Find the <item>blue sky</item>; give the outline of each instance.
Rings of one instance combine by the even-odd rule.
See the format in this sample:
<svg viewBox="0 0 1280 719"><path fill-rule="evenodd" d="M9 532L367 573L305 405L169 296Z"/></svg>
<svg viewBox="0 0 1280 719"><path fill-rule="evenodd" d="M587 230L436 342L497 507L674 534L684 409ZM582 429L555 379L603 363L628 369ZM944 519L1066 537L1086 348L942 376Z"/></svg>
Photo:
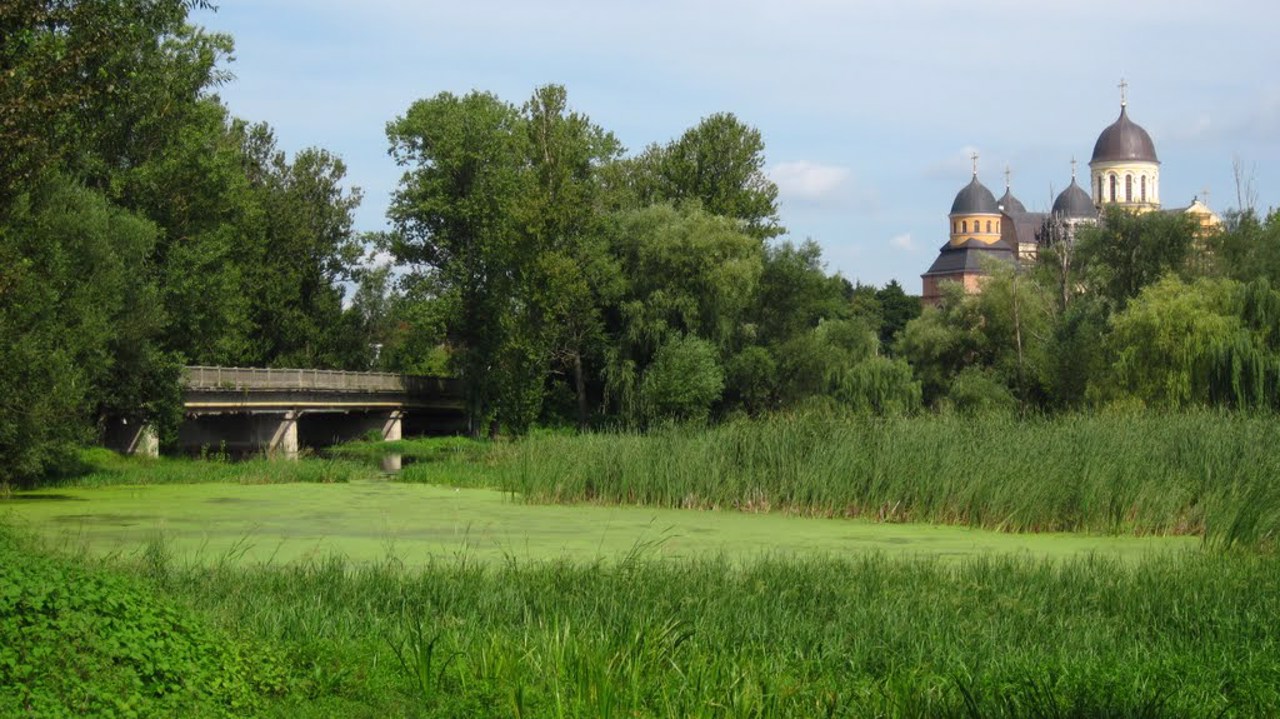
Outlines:
<svg viewBox="0 0 1280 719"><path fill-rule="evenodd" d="M388 157L384 126L417 99L479 89L520 105L540 84L564 84L573 107L616 135L633 154L651 143L671 140L709 114L728 110L763 132L770 175L780 187L780 215L792 239L814 238L823 248L828 269L877 286L895 278L912 294L944 241L951 199L970 179L970 153L979 152L979 177L997 196L1003 192L1005 165L1011 166L1014 192L1030 210L1045 210L1070 180L1070 160L1079 159L1082 178L1097 134L1118 116L1120 78L1128 80L1129 116L1152 134L1161 162L1161 194L1166 206L1185 205L1207 188L1209 204L1218 211L1237 206L1237 161L1263 209L1280 205L1280 4L1270 0L1150 0L1041 3L1033 0L842 2L835 0L461 0L413 2L406 0L224 0L217 12L195 12L192 21L235 38L234 79L218 91L235 116L272 125L284 150L318 145L342 157L365 197L356 219L359 230L383 229L388 200L402 173Z"/></svg>

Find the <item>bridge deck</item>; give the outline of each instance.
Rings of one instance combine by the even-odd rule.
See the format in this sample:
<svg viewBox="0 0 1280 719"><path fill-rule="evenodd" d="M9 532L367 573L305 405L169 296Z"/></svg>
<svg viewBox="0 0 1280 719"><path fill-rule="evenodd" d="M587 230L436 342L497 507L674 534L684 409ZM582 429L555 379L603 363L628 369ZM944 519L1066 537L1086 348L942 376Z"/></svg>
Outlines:
<svg viewBox="0 0 1280 719"><path fill-rule="evenodd" d="M184 388L190 392L269 392L292 391L354 393L364 394L379 393L418 395L427 394L456 398L461 396L459 381L449 378L389 373L304 369L243 368L233 367L188 366L185 373Z"/></svg>

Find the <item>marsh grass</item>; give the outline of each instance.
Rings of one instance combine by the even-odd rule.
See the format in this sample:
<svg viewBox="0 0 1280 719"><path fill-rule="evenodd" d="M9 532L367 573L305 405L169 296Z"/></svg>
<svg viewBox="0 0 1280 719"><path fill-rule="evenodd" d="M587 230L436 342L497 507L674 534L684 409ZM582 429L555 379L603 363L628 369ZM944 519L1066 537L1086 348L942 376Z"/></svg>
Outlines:
<svg viewBox="0 0 1280 719"><path fill-rule="evenodd" d="M313 483L333 483L378 477L378 471L367 463L350 459L307 457L300 461L254 457L234 461L216 454L198 458L167 457L153 458L123 456L102 448L81 449L77 471L51 478L41 483L41 487L101 487L128 484L132 485L226 483L254 484Z"/></svg>
<svg viewBox="0 0 1280 719"><path fill-rule="evenodd" d="M532 502L596 502L751 511L782 511L825 516L867 517L883 521L958 524L1020 532L1068 531L1116 534L1194 534L1220 546L1272 547L1280 531L1280 425L1275 417L1205 412L1173 415L1073 416L1037 418L939 416L887 419L799 415L701 428L674 427L638 434L545 435L491 446L482 456L470 448L466 457L412 465L401 475L403 480L474 486L496 486Z"/></svg>
<svg viewBox="0 0 1280 719"><path fill-rule="evenodd" d="M299 688L280 715L312 715L309 706L365 707L366 715L581 717L617 716L794 717L833 716L953 717L1067 717L1266 716L1280 710L1280 566L1268 555L1197 552L1130 565L1089 557L1047 563L1003 556L949 564L868 556L854 559L762 560L744 565L715 560L653 561L642 553L620 563L510 562L499 566L448 560L411 573L393 565L351 565L337 559L284 567L171 568L157 586L253 638L292 649Z"/></svg>

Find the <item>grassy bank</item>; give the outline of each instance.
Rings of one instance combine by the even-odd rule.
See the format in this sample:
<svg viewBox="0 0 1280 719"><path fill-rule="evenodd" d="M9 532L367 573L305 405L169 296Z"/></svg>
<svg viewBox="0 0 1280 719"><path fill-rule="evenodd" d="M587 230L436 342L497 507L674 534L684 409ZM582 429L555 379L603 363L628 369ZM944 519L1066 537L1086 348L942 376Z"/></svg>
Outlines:
<svg viewBox="0 0 1280 719"><path fill-rule="evenodd" d="M71 569L79 576L106 576L113 591L42 606L54 625L76 611L80 627L123 626L132 606L155 602L182 619L183 636L216 637L234 647L225 692L206 669L227 652L202 659L161 635L130 631L96 641L120 649L101 653L93 642L30 645L22 631L5 636L5 656L23 656L25 677L66 675L69 667L85 666L74 688L45 688L47 709L83 696L132 698L138 716L162 716L173 707L197 709L196 715L589 717L626 716L757 717L870 716L909 717L1253 717L1280 712L1280 566L1268 555L1199 553L1126 564L1088 557L1047 563L999 556L949 564L868 556L847 560L761 560L742 567L716 560L652 561L641 551L620 563L545 562L488 564L446 561L410 573L393 564L353 565L336 560L273 567L191 566L169 560L161 543L130 564ZM122 655L143 669L168 660L171 672L187 666L169 658L172 647L200 668L153 701L151 683L121 684L110 658ZM59 575L4 584L0 626L26 619L35 594ZM16 714L24 695L0 692L0 713ZM24 687L8 661L0 661L0 686ZM116 586L130 587L123 604L114 601ZM181 696L203 697L189 707L176 703ZM68 571L64 559L38 565Z"/></svg>
<svg viewBox="0 0 1280 719"><path fill-rule="evenodd" d="M868 517L886 521L960 524L1016 531L1070 531L1204 535L1216 545L1271 546L1280 532L1280 452L1275 451L1280 425L1275 417L1206 413L1172 415L1076 416L1048 419L925 417L901 419L843 419L812 415L737 422L705 429L674 428L645 434L541 435L481 451L464 443L446 451L425 442L420 446L434 459L405 466L403 480L504 488L532 502L598 502Z"/></svg>

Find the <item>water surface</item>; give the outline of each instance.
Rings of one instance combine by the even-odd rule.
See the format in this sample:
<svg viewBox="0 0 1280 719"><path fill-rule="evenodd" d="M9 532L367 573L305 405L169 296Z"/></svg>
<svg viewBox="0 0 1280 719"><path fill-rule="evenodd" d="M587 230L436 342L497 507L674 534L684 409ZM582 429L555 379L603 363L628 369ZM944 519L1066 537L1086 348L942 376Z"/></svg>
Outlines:
<svg viewBox="0 0 1280 719"><path fill-rule="evenodd" d="M340 555L357 562L392 558L412 567L436 559L491 561L567 558L580 561L615 560L637 551L656 557L721 556L742 560L762 555L846 556L874 551L892 555L954 558L993 553L1015 553L1039 558L1094 553L1126 560L1195 548L1196 538L1113 537L1072 534L1010 534L959 527L876 523L864 520L806 518L784 515L587 505L526 505L501 492L382 481L363 481L346 484L278 484L272 485L208 484L127 486L20 493L0 504L0 519L41 534L60 546L85 549L94 554L133 554L160 537L174 556L186 561L291 562Z"/></svg>

